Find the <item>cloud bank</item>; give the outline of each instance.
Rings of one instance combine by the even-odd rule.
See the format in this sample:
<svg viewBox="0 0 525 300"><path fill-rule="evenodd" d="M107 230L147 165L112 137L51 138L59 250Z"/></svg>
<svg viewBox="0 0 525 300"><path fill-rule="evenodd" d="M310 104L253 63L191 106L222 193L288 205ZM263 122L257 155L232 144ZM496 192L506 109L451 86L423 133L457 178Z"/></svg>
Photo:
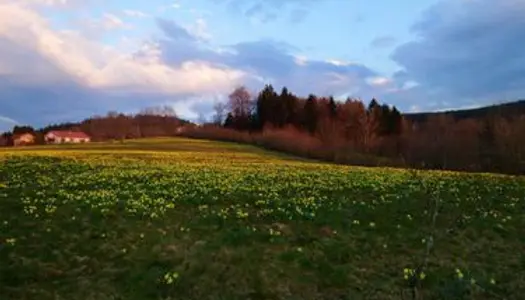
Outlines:
<svg viewBox="0 0 525 300"><path fill-rule="evenodd" d="M525 97L525 52L521 49L525 49L525 0L492 1L488 0L471 0L467 1L443 1L427 10L422 19L411 28L417 36L416 40L401 45L392 53L392 59L404 68L395 75L398 80L411 80L420 84L397 97L405 97L407 101L417 102L426 99L427 103L420 103L421 107L443 106L443 102L453 102L456 107L477 104L486 104L492 102L514 100Z"/></svg>
<svg viewBox="0 0 525 300"><path fill-rule="evenodd" d="M177 65L169 65L162 61L159 49L151 44L138 50L132 55L120 52L95 40L89 40L75 31L55 30L39 12L31 7L12 1L0 5L0 100L1 114L22 123L28 123L36 119L46 122L51 120L62 121L69 117L78 118L89 116L88 112L98 108L131 107L141 101L152 104L181 99L190 95L204 95L227 91L237 84L241 83L245 75L242 71L223 66L213 66L206 61L194 60L187 60ZM53 6L57 2L48 2ZM128 103L122 103L127 97Z"/></svg>
<svg viewBox="0 0 525 300"><path fill-rule="evenodd" d="M67 30L54 28L41 9L70 9L97 0L5 0L0 5L0 130L6 130L16 123L40 126L50 123L76 120L113 110L131 112L153 105L173 105L183 117L196 118L200 113L209 114L215 101L222 101L235 86L243 84L254 90L261 88L265 83L272 83L278 88L285 85L292 91L302 96L312 93L342 97L355 96L367 101L373 97L396 105L402 110L429 110L469 106L502 100L514 100L525 95L525 19L525 0L492 1L486 0L442 1L430 8L412 28L416 38L393 49L391 57L401 68L391 79L362 64L331 59L322 60L309 58L293 45L269 39L239 42L234 44L220 45L211 43L205 19L198 19L194 24L184 25L169 19L147 17L156 24L158 33L156 38L144 37L142 44L123 49L97 38L87 36L74 28ZM258 8L264 11L280 5L303 9L305 2L298 1L286 3L260 0L243 2L244 10ZM113 25L124 17L143 18L135 11L123 11L119 14L106 14ZM374 40L375 47L388 47L394 42L387 36Z"/></svg>

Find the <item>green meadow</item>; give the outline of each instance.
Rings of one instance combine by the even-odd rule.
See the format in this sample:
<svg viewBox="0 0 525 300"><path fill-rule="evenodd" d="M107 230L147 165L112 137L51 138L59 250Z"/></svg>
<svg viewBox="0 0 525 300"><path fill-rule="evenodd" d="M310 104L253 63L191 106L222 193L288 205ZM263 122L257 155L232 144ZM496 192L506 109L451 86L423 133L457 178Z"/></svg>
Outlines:
<svg viewBox="0 0 525 300"><path fill-rule="evenodd" d="M341 166L300 159L243 145L177 138L160 138L119 142L0 150L0 299L364 299L522 299L525 291L525 178L498 175Z"/></svg>

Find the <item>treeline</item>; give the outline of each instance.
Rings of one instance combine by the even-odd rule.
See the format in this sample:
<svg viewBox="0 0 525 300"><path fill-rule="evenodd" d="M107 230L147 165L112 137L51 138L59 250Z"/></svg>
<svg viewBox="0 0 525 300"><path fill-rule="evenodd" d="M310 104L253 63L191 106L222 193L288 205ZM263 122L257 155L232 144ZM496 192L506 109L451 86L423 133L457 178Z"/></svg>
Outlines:
<svg viewBox="0 0 525 300"><path fill-rule="evenodd" d="M457 121L468 119L474 119L481 120L496 115L503 116L507 118L519 117L525 114L525 100L519 100L517 101L491 105L477 108L458 110L453 110L438 112L412 113L404 114L404 116L407 120L415 122L423 122L434 116L441 115L449 116L450 117Z"/></svg>
<svg viewBox="0 0 525 300"><path fill-rule="evenodd" d="M13 145L13 135L29 132L35 134L37 145L44 142L44 134L52 130L84 131L95 141L115 140L150 137L183 135L189 137L223 140L255 144L270 149L305 157L346 164L406 167L525 174L525 114L513 109L511 114L506 110L491 109L478 112L471 117L464 113L458 119L452 114L426 114L423 119L413 116L404 116L395 108L372 99L368 104L350 98L342 102L330 97L321 97L313 95L303 98L293 94L286 87L277 92L271 85L267 85L254 97L243 87L235 89L229 96L229 102L216 104L213 122L198 127L179 118L171 107L156 107L146 109L137 114L129 115L113 112L103 116L96 116L77 123L57 124L38 129L27 126L15 126L12 131L0 136L0 145Z"/></svg>
<svg viewBox="0 0 525 300"><path fill-rule="evenodd" d="M81 131L89 135L93 141L101 141L166 136L174 136L182 126L190 122L180 119L171 107L166 106L164 107L157 107L147 108L136 114L130 115L114 112L110 112L104 116L95 116L84 120L78 123L66 123L50 125L39 129L35 129L30 126L14 126L12 131L4 133L0 136L0 146L13 146L13 138L17 135L25 133L31 133L35 135L35 144L44 144L44 136L47 132L55 130Z"/></svg>
<svg viewBox="0 0 525 300"><path fill-rule="evenodd" d="M238 88L230 94L227 105L217 105L213 125L196 128L185 132L185 136L252 143L268 148L307 157L342 163L369 165L407 166L421 168L473 171L485 171L518 174L525 174L525 115L508 116L495 113L488 114L482 118L466 118L455 120L452 116L443 114L431 115L423 122L410 122L396 108L380 103L374 99L367 105L355 99L348 99L343 102L336 101L331 97L319 97L311 95L304 99L293 94L285 88L277 93L271 85L268 85L254 97L243 87Z"/></svg>

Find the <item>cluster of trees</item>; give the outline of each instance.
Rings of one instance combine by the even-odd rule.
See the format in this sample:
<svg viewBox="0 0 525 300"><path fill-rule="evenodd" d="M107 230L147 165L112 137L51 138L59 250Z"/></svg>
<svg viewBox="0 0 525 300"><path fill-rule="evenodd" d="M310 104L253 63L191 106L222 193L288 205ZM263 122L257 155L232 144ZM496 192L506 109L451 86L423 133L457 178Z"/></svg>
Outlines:
<svg viewBox="0 0 525 300"><path fill-rule="evenodd" d="M305 99L293 94L285 87L278 94L271 85L267 85L254 97L242 86L230 93L228 104L220 104L215 107L214 125L194 129L185 133L187 136L247 142L299 155L343 163L375 165L407 166L425 168L476 171L489 171L525 174L525 114L517 114L515 109L511 115L497 110L483 110L483 115L477 112L471 117L466 117L462 111L456 116L449 113L425 114L423 119L413 115L408 118L404 116L394 107L380 103L374 99L367 105L358 100L348 99L343 102L336 101L331 97L319 97L311 94Z"/></svg>
<svg viewBox="0 0 525 300"><path fill-rule="evenodd" d="M348 98L344 103L336 102L333 97L318 97L310 94L305 100L293 94L285 87L278 94L271 85L266 85L254 100L245 87L239 87L230 94L228 105L217 105L215 119L217 124L232 129L256 133L269 129L282 129L288 127L293 127L302 131L318 137L324 142L331 144L338 143L350 143L359 149L365 149L371 147L376 137L384 137L402 134L403 120L401 113L395 107L391 107L385 104L381 105L374 98L367 107L360 101Z"/></svg>
<svg viewBox="0 0 525 300"><path fill-rule="evenodd" d="M113 140L166 136L173 136L177 134L179 128L183 125L187 124L188 122L179 118L173 108L168 106L164 107L154 107L145 109L135 115L126 115L119 113L111 112L104 116L96 116L81 122L80 129L92 137L94 141Z"/></svg>
<svg viewBox="0 0 525 300"><path fill-rule="evenodd" d="M60 130L81 131L89 135L93 141L118 140L134 138L139 138L165 136L173 136L177 134L178 128L190 122L178 118L173 108L166 106L164 107L156 107L146 108L137 114L131 115L127 115L115 112L110 112L104 116L95 116L84 120L78 123L66 123L49 125L43 128L37 129L30 126L14 126L12 131L4 133L0 136L0 146L9 146L13 145L13 137L20 134L27 133L31 133L35 135L35 144L44 144L44 135L48 132L54 130Z"/></svg>

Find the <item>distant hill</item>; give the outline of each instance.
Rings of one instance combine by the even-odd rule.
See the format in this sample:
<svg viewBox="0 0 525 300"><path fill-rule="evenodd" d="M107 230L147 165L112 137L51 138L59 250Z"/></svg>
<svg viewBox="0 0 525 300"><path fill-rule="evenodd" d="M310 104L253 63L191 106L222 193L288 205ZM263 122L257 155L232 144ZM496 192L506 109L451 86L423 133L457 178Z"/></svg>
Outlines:
<svg viewBox="0 0 525 300"><path fill-rule="evenodd" d="M481 119L491 115L500 116L506 118L510 118L522 115L525 115L525 100L521 100L517 101L477 108L473 109L455 110L436 112L414 113L407 113L403 115L407 120L418 123L421 122L425 122L429 117L442 115L451 116L454 120L473 119Z"/></svg>

